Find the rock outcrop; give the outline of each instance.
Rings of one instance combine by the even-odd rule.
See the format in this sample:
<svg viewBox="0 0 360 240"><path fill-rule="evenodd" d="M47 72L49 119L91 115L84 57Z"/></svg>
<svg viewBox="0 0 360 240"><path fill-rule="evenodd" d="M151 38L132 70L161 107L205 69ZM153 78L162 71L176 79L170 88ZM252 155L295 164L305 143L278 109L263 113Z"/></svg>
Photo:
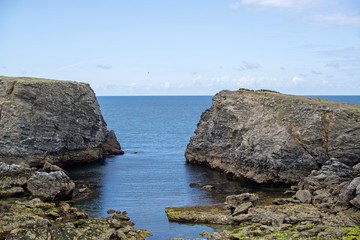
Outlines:
<svg viewBox="0 0 360 240"><path fill-rule="evenodd" d="M105 240L126 239L133 239L142 240L152 235L146 229L135 230L133 226L135 225L124 212L117 211L111 216L97 218L91 217L81 210L70 206L67 202L53 203L44 202L37 198L30 200L20 200L5 202L0 202L0 239L29 239L33 240L42 239L101 239Z"/></svg>
<svg viewBox="0 0 360 240"><path fill-rule="evenodd" d="M238 91L222 91L214 96L212 106L203 113L195 131L196 135L191 138L186 150L185 155L187 162L207 165L239 178L270 185L297 184L314 170L319 170L335 161L342 166L344 165L351 169L360 162L360 107L356 105L335 102L322 99L281 94L276 92L264 90L254 91L242 89ZM319 173L317 178L320 182L325 175ZM349 183L354 176L347 176ZM332 179L337 182L340 179ZM354 192L352 197L356 196Z"/></svg>
<svg viewBox="0 0 360 240"><path fill-rule="evenodd" d="M70 199L72 198L72 194L75 188L75 184L66 174L63 170L56 166L46 163L46 167L42 169L30 168L29 166L25 166L14 164L9 165L0 161L0 198L4 198L24 195L28 195L50 201L59 200Z"/></svg>
<svg viewBox="0 0 360 240"><path fill-rule="evenodd" d="M100 111L99 105L93 91L88 84L75 82L30 78L4 77L0 75L0 161L8 163L26 163L32 166L41 166L46 162L58 165L68 165L80 163L97 161L109 154L123 154L121 148L113 131L109 131Z"/></svg>

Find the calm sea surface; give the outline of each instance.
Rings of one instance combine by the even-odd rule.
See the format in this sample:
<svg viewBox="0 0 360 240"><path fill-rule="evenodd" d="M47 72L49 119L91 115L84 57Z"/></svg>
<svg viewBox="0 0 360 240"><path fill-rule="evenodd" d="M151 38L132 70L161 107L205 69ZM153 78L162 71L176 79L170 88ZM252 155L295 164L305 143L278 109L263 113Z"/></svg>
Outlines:
<svg viewBox="0 0 360 240"><path fill-rule="evenodd" d="M76 204L94 216L107 216L106 209L126 210L131 220L135 222L135 229L146 228L154 234L150 239L163 240L175 237L192 238L197 238L201 232L208 231L221 230L221 226L195 225L172 223L168 222L165 212L165 208L170 206L175 207L201 205L207 205L223 203L227 195L238 194L244 192L256 192L266 199L274 198L282 195L283 189L259 188L232 181L217 172L204 167L186 164L184 156L184 152L187 144L194 131L203 111L211 106L211 96L161 97L98 97L102 113L109 128L114 130L125 153L124 155L107 158L104 162L82 166L70 170L71 177L78 180L87 180L101 185L95 198ZM348 102L360 105L360 96L316 96L336 101ZM207 191L200 188L190 188L189 183L196 182L203 185L210 184L217 188L213 191Z"/></svg>

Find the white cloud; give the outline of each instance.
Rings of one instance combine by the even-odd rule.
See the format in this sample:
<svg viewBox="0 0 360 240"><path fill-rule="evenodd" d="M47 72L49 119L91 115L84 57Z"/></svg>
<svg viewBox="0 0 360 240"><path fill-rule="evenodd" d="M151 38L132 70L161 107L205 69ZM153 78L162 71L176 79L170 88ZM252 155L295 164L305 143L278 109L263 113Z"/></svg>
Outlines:
<svg viewBox="0 0 360 240"><path fill-rule="evenodd" d="M329 83L329 81L325 80L323 80L322 83L324 85L328 85Z"/></svg>
<svg viewBox="0 0 360 240"><path fill-rule="evenodd" d="M324 66L327 67L329 67L338 69L340 66L338 63L328 63Z"/></svg>
<svg viewBox="0 0 360 240"><path fill-rule="evenodd" d="M241 0L230 5L230 8L235 9L239 8L242 6L265 7L276 8L302 8L306 6L307 5L313 4L320 0Z"/></svg>
<svg viewBox="0 0 360 240"><path fill-rule="evenodd" d="M96 67L101 69L108 70L112 67L108 65L104 65L98 64Z"/></svg>
<svg viewBox="0 0 360 240"><path fill-rule="evenodd" d="M315 24L322 26L328 27L332 26L347 25L351 25L356 27L360 27L360 16L349 16L342 13L336 13L332 14L324 15L321 14L315 15L313 18Z"/></svg>
<svg viewBox="0 0 360 240"><path fill-rule="evenodd" d="M132 82L130 83L129 84L129 88L133 88L132 89L136 87L137 83Z"/></svg>
<svg viewBox="0 0 360 240"><path fill-rule="evenodd" d="M241 71L247 70L256 69L263 67L261 65L257 63L253 63L245 61L243 61L242 65L241 65L232 69L236 70Z"/></svg>
<svg viewBox="0 0 360 240"><path fill-rule="evenodd" d="M356 47L351 47L347 48L333 50L323 51L318 52L326 56L341 58L350 59L359 59L360 57L360 48Z"/></svg>
<svg viewBox="0 0 360 240"><path fill-rule="evenodd" d="M213 78L208 82L208 86L211 87L215 88L219 90L224 89L228 89L249 88L255 89L258 88L265 88L277 90L276 89L281 87L285 84L277 78L275 77L261 77L249 76L245 76L238 78L232 78L228 76L222 76L220 77Z"/></svg>
<svg viewBox="0 0 360 240"><path fill-rule="evenodd" d="M252 63L244 61L243 60L243 64L246 69L256 69L261 68L261 65L257 63Z"/></svg>
<svg viewBox="0 0 360 240"><path fill-rule="evenodd" d="M169 89L170 87L170 82L163 82L164 86L165 89Z"/></svg>
<svg viewBox="0 0 360 240"><path fill-rule="evenodd" d="M241 7L242 3L241 5L241 2L236 2L230 5L231 10L232 9L236 9L240 7Z"/></svg>
<svg viewBox="0 0 360 240"><path fill-rule="evenodd" d="M319 74L319 75L323 73L318 69L313 68L312 71L313 74Z"/></svg>
<svg viewBox="0 0 360 240"><path fill-rule="evenodd" d="M194 82L196 82L200 80L201 80L202 76L200 75L198 76L197 76L194 78L193 79Z"/></svg>
<svg viewBox="0 0 360 240"><path fill-rule="evenodd" d="M297 84L305 81L305 79L300 77L295 76L295 77L292 78L292 82L295 84Z"/></svg>

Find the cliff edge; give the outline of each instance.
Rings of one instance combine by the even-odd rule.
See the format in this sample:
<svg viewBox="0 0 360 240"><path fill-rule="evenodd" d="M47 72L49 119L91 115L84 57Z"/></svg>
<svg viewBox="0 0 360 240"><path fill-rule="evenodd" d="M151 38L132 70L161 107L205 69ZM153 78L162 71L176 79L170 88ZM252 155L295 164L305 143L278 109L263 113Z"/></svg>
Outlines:
<svg viewBox="0 0 360 240"><path fill-rule="evenodd" d="M109 131L103 118L94 92L88 84L68 81L61 81L35 78L9 77L0 76L0 161L7 163L26 163L32 166L40 166L47 162L59 165L68 165L97 161L110 154L124 154L113 131Z"/></svg>
<svg viewBox="0 0 360 240"><path fill-rule="evenodd" d="M334 162L345 165L351 168L360 162L360 106L314 98L281 94L273 91L264 90L254 91L242 89L238 91L221 91L213 97L212 106L203 113L195 131L196 136L192 136L186 149L185 156L188 162L207 165L239 178L249 180L257 183L271 185L284 185L297 184L314 170L320 170L324 166L330 165Z"/></svg>

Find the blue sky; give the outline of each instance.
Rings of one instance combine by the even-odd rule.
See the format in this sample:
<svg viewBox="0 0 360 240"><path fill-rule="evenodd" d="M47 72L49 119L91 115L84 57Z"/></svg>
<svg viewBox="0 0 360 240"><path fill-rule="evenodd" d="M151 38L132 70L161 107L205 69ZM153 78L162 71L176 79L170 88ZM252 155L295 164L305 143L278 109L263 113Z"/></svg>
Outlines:
<svg viewBox="0 0 360 240"><path fill-rule="evenodd" d="M235 90L242 87L253 89L272 89L285 93L306 95L311 94L334 95L347 94L360 95L360 0L180 0L169 1L151 0L51 0L0 0L0 75L13 76L27 76L88 82L98 95L212 95L223 89Z"/></svg>

